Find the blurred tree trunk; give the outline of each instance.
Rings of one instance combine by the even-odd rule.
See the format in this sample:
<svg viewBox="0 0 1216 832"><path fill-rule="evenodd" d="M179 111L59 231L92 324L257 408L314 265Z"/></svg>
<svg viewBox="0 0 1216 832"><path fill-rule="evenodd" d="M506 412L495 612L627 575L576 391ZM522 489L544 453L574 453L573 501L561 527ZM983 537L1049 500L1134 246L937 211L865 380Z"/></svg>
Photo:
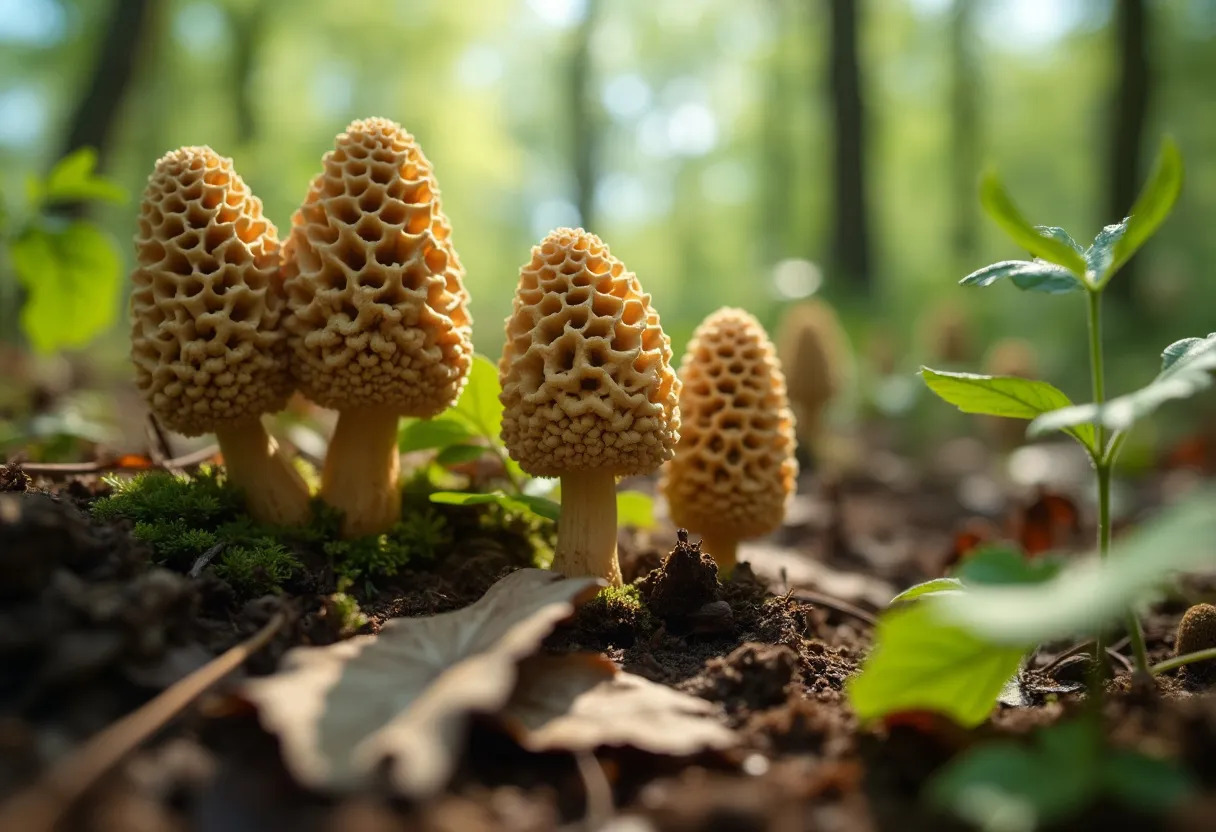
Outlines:
<svg viewBox="0 0 1216 832"><path fill-rule="evenodd" d="M78 100L69 118L65 141L57 159L85 146L96 148L103 167L108 145L124 98L134 77L136 64L146 40L155 4L148 0L115 0L103 27L88 79L88 86Z"/></svg>
<svg viewBox="0 0 1216 832"><path fill-rule="evenodd" d="M1148 10L1146 0L1116 0L1115 29L1117 41L1118 80L1112 108L1111 143L1108 164L1109 200L1105 222L1118 222L1130 211L1140 184L1142 146L1150 95L1151 79L1148 55ZM1122 271L1118 280L1113 281L1110 288L1119 296L1129 297L1134 280L1136 261L1134 258Z"/></svg>
<svg viewBox="0 0 1216 832"><path fill-rule="evenodd" d="M831 262L835 270L859 292L868 293L870 289L870 239L866 202L864 113L859 69L858 26L860 0L828 0L830 22L829 87L834 135L834 211L832 219Z"/></svg>
<svg viewBox="0 0 1216 832"><path fill-rule="evenodd" d="M241 13L229 9L229 20L234 39L233 82L233 102L237 143L245 146L253 140L257 132L257 121L253 79L258 50L266 32L266 24L275 8L280 4L274 0L263 0L253 3Z"/></svg>
<svg viewBox="0 0 1216 832"><path fill-rule="evenodd" d="M571 115L571 167L575 178L576 202L583 227L595 232L594 206L597 175L597 150L596 141L600 127L597 106L591 47L599 8L599 0L586 0L584 17L574 34L567 75L568 83L567 89L569 110Z"/></svg>
<svg viewBox="0 0 1216 832"><path fill-rule="evenodd" d="M965 269L974 267L978 235L977 192L979 131L978 93L978 65L974 49L974 22L975 0L954 0L950 29L951 91L950 103L951 123L951 170L954 210L952 245L959 267Z"/></svg>
<svg viewBox="0 0 1216 832"><path fill-rule="evenodd" d="M791 130L791 108L793 101L788 43L789 39L784 33L791 23L790 7L785 0L775 0L768 7L778 34L765 74L762 124L759 144L761 179L760 184L761 194L759 215L762 264L767 267L786 257L793 256L791 219L795 214L794 145ZM807 252L797 251L800 256Z"/></svg>

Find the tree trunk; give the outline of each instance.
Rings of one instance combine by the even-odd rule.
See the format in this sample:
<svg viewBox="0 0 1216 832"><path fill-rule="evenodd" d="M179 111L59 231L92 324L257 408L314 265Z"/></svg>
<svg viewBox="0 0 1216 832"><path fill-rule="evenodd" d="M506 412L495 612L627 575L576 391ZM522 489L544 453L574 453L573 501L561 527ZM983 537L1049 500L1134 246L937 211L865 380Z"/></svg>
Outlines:
<svg viewBox="0 0 1216 832"><path fill-rule="evenodd" d="M978 203L977 192L979 129L978 94L978 66L973 45L975 35L973 22L974 0L954 0L950 31L951 89L950 103L951 123L951 173L954 208L952 247L960 269L970 269L975 266L978 232Z"/></svg>
<svg viewBox="0 0 1216 832"><path fill-rule="evenodd" d="M864 120L858 53L858 23L860 0L827 0L830 16L829 86L834 134L834 205L831 259L834 269L859 292L868 293L871 281L868 219L866 210Z"/></svg>
<svg viewBox="0 0 1216 832"><path fill-rule="evenodd" d="M237 143L241 146L249 144L255 137L257 130L257 104L252 82L258 50L265 32L266 23L279 4L271 0L260 0L243 12L229 11L229 20L232 30L234 47L232 74L232 98L234 111Z"/></svg>
<svg viewBox="0 0 1216 832"><path fill-rule="evenodd" d="M586 0L585 15L574 34L568 72L568 103L571 120L570 153L576 191L576 203L583 227L595 232L594 206L597 175L597 153L596 140L600 126L597 114L591 47L600 0Z"/></svg>
<svg viewBox="0 0 1216 832"><path fill-rule="evenodd" d="M788 39L783 33L794 20L789 4L783 0L774 0L769 7L778 36L765 73L762 125L758 146L760 154L760 203L758 215L762 265L767 268L784 258L796 255L807 256L809 252L797 250L795 240L806 239L806 233L796 233L790 219L796 215L795 190L799 185L795 180L794 145L791 128L791 107L793 101Z"/></svg>
<svg viewBox="0 0 1216 832"><path fill-rule="evenodd" d="M1148 56L1148 12L1145 0L1117 0L1115 18L1119 75L1112 108L1111 143L1108 162L1109 200L1105 222L1118 222L1130 211L1140 185L1141 151L1150 95L1151 78ZM1136 262L1134 258L1121 271L1119 278L1110 287L1118 295L1126 298L1130 295Z"/></svg>

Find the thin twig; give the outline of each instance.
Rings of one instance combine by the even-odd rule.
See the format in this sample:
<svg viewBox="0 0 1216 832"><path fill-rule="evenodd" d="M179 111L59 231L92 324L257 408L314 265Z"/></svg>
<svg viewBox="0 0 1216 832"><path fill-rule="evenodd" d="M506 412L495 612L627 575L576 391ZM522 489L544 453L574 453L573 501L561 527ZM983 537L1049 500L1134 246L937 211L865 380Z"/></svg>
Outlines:
<svg viewBox="0 0 1216 832"><path fill-rule="evenodd" d="M1075 645L1057 656L1037 671L1043 673L1049 673L1055 669L1067 659L1092 649L1094 642L1092 638ZM1133 669L1129 660L1118 651L1129 644L1126 637L1106 648L1107 655L1116 658L1129 670Z"/></svg>
<svg viewBox="0 0 1216 832"><path fill-rule="evenodd" d="M51 832L75 801L115 765L202 695L266 645L286 623L287 616L281 611L251 637L174 684L143 706L112 724L56 763L33 785L0 806L0 829L28 832Z"/></svg>
<svg viewBox="0 0 1216 832"><path fill-rule="evenodd" d="M1150 668L1151 674L1155 676L1168 671L1193 663L1206 660L1216 659L1216 647L1188 653L1157 663Z"/></svg>
<svg viewBox="0 0 1216 832"><path fill-rule="evenodd" d="M585 828L590 832L600 828L612 818L615 808L611 785L600 763L592 753L583 751L574 755L578 770L584 785L586 798L585 815Z"/></svg>
<svg viewBox="0 0 1216 832"><path fill-rule="evenodd" d="M18 463L24 472L31 475L57 477L87 474L132 471L150 470L150 466L128 465L117 464L113 461L97 461L85 463ZM211 460L220 453L219 445L212 445L174 459L164 459L162 467L173 470L183 470L196 467Z"/></svg>
<svg viewBox="0 0 1216 832"><path fill-rule="evenodd" d="M815 591L801 588L791 593L795 599L826 607L842 614L848 615L858 619L873 627L877 625L877 618L873 614L850 603Z"/></svg>

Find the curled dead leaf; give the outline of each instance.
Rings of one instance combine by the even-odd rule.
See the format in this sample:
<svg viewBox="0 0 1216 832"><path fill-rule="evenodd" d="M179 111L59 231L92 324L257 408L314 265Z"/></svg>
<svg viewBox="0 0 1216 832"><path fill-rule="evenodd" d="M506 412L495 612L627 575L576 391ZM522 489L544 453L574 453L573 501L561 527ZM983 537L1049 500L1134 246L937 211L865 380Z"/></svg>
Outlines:
<svg viewBox="0 0 1216 832"><path fill-rule="evenodd" d="M522 661L516 689L500 718L524 748L536 751L591 751L604 746L628 746L651 753L678 756L733 746L737 741L736 734L721 723L721 710L710 702L617 669L611 661L599 654L577 654L561 656L536 656Z"/></svg>
<svg viewBox="0 0 1216 832"><path fill-rule="evenodd" d="M496 582L478 602L459 610L434 616L393 619L376 635L362 636L325 647L302 647L289 651L278 674L246 683L241 694L257 706L262 726L279 736L286 766L300 782L314 788L349 791L384 779L398 792L417 799L443 788L455 765L471 713L496 713L507 703L516 684L518 662L535 652L557 623L571 615L578 600L594 591L601 582L592 578L567 579L548 571L524 568Z"/></svg>

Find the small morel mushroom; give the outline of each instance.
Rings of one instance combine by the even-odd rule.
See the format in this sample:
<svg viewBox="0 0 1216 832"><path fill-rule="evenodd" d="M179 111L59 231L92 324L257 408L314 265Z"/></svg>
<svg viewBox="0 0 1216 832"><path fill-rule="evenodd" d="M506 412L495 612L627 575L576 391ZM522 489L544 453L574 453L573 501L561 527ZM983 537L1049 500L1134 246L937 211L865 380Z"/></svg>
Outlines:
<svg viewBox="0 0 1216 832"><path fill-rule="evenodd" d="M944 301L930 308L921 317L918 327L918 339L925 354L934 362L947 365L965 365L975 360L975 340L970 319L965 308L952 301Z"/></svg>
<svg viewBox="0 0 1216 832"><path fill-rule="evenodd" d="M618 586L622 579L616 552L615 478L651 472L671 457L679 435L679 381L670 365L671 344L638 280L598 237L581 229L558 228L532 249L531 261L522 267L512 313L506 324L506 341L499 367L504 409L502 438L511 455L529 475L560 478L562 506L553 569L569 576L599 576Z"/></svg>
<svg viewBox="0 0 1216 832"><path fill-rule="evenodd" d="M761 325L752 315L740 309L722 308L705 319L694 332L678 371L683 385L680 400L682 428L674 459L667 465L661 487L674 523L702 536L702 550L712 556L725 574L736 565L738 541L767 534L781 525L787 500L794 491L798 466L794 457L794 425L786 394L785 380L774 349Z"/></svg>
<svg viewBox="0 0 1216 832"><path fill-rule="evenodd" d="M1175 647L1175 655L1179 656L1216 647L1216 606L1206 603L1200 603L1190 607L1183 616L1177 628ZM1188 677L1202 684L1209 684L1216 679L1216 660L1209 659L1187 665L1185 669Z"/></svg>
<svg viewBox="0 0 1216 832"><path fill-rule="evenodd" d="M791 307L781 322L777 337L778 353L785 376L790 407L795 417L798 439L805 452L812 453L820 437L827 407L842 391L847 384L851 369L852 358L847 338L832 307L820 300L810 300Z"/></svg>
<svg viewBox="0 0 1216 832"><path fill-rule="evenodd" d="M323 170L312 182L305 201L293 217L291 234L283 249L289 314L285 324L301 389L314 402L340 412L322 470L322 498L345 513L344 536L353 537L384 532L400 517L398 423L401 416L432 418L455 402L464 386L472 361L471 325L462 267L451 242L450 226L441 208L439 190L429 162L412 135L390 120L374 118L352 122L323 157Z"/></svg>
<svg viewBox="0 0 1216 832"><path fill-rule="evenodd" d="M280 329L283 301L279 272L279 244L275 226L262 215L262 206L233 168L231 160L206 147L182 147L158 159L143 196L136 237L137 266L132 275L132 355L138 386L153 412L169 428L190 437L214 431L222 451L229 481L244 491L249 513L259 521L285 525L303 524L310 517L306 485L265 430L260 415L282 409L294 386L287 368L284 335Z"/></svg>

